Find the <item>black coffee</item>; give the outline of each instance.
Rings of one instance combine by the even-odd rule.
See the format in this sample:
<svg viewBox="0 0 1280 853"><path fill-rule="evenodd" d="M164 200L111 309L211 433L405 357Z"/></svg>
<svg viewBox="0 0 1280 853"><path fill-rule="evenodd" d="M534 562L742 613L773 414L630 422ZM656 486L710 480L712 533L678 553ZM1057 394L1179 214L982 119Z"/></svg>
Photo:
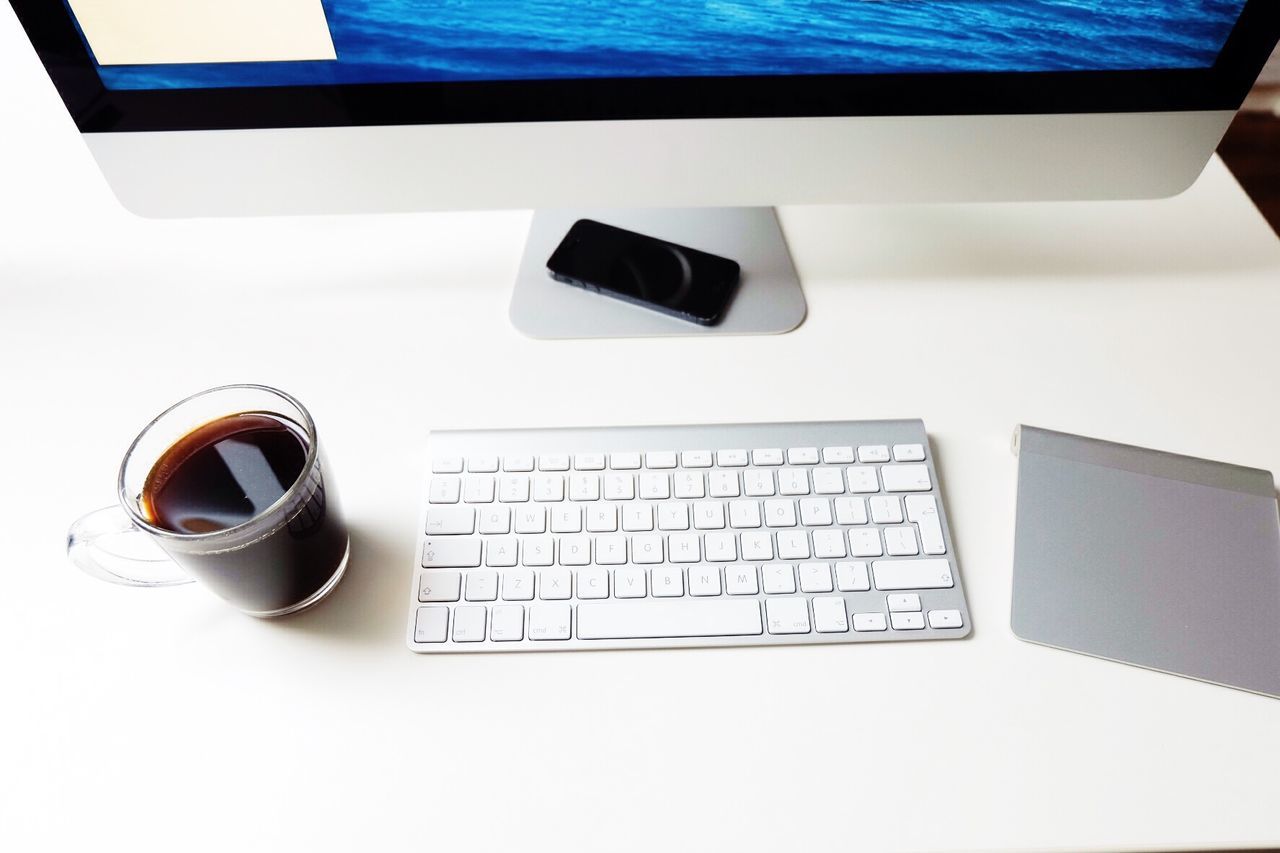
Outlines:
<svg viewBox="0 0 1280 853"><path fill-rule="evenodd" d="M332 577L347 549L347 533L331 496L326 494L319 461L308 471L306 434L298 425L275 415L244 413L225 417L199 427L169 448L154 465L144 484L141 497L142 512L153 526L181 534L208 534L233 528L264 516L302 477L307 481L282 512L272 511L260 534L246 538L247 545L202 547L179 542L167 547L181 551L180 560L224 598L250 612L275 612L306 600Z"/></svg>

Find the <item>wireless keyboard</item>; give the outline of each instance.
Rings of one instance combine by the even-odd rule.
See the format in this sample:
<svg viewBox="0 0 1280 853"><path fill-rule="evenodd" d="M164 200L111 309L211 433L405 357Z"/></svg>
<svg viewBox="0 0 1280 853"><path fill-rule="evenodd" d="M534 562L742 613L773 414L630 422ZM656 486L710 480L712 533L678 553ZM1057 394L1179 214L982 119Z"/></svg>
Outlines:
<svg viewBox="0 0 1280 853"><path fill-rule="evenodd" d="M922 421L888 421L433 432L428 439L431 456L410 605L407 642L417 653L820 643L958 638L969 632L969 618L927 437Z"/></svg>

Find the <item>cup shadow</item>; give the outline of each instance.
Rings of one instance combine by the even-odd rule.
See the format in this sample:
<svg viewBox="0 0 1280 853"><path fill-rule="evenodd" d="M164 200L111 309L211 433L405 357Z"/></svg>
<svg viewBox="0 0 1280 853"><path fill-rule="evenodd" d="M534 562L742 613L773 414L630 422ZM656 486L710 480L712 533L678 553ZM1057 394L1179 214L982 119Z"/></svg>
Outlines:
<svg viewBox="0 0 1280 853"><path fill-rule="evenodd" d="M398 536L377 534L353 524L349 527L350 553L344 576L329 596L314 606L295 615L274 621L287 630L319 635L331 640L382 645L386 644L399 645L403 640L407 614L406 597L410 580L408 573L396 567L410 566L409 557L388 543L400 541Z"/></svg>

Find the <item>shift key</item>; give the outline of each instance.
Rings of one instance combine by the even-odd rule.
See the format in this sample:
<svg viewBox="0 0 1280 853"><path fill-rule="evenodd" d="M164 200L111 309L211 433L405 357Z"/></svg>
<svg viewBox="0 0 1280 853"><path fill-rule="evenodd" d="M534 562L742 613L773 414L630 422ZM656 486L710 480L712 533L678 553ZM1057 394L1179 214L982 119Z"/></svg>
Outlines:
<svg viewBox="0 0 1280 853"><path fill-rule="evenodd" d="M451 537L426 537L422 554L422 567L427 568L465 568L476 567L480 565L482 543L479 538Z"/></svg>
<svg viewBox="0 0 1280 853"><path fill-rule="evenodd" d="M878 560L871 563L875 585L878 590L903 590L941 588L949 588L955 586L949 561L945 559L919 559L917 560Z"/></svg>

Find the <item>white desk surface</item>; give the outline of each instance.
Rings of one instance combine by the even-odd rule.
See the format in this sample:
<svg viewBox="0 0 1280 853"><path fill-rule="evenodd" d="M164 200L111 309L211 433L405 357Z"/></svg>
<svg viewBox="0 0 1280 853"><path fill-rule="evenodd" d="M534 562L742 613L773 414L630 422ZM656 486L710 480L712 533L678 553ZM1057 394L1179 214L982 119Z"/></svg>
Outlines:
<svg viewBox="0 0 1280 853"><path fill-rule="evenodd" d="M805 285L811 316L797 332L774 338L536 343L512 331L504 312L529 216L526 212L155 222L131 217L115 203L9 13L0 14L0 85L9 118L0 137L0 442L5 581L0 607L4 694L0 726L0 849L299 850L763 850L1152 847L1280 844L1280 701L1020 643L1008 629L1015 473L1009 435L1019 421L1280 470L1280 244L1218 161L1188 193L1169 201L1055 205L784 208L781 215ZM827 647L418 657L402 641L427 428L923 416L934 440L976 633L968 641ZM298 394L317 417L354 531L350 573L327 603L296 618L266 623L240 615L196 587L137 591L96 582L66 563L62 537L74 516L111 501L116 464L145 419L187 392L230 381L270 382Z"/></svg>

